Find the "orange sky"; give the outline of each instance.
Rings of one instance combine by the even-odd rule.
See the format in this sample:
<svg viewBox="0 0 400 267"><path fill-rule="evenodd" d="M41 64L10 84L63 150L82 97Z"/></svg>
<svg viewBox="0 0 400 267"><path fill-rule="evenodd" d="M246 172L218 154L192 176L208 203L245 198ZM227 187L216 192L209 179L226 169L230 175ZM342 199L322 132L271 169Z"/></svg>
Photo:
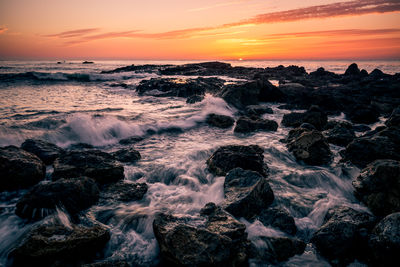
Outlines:
<svg viewBox="0 0 400 267"><path fill-rule="evenodd" d="M385 1L377 0L302 0L204 0L200 1L178 0L67 0L0 0L0 59L236 59L240 58L247 59L400 59L400 0Z"/></svg>

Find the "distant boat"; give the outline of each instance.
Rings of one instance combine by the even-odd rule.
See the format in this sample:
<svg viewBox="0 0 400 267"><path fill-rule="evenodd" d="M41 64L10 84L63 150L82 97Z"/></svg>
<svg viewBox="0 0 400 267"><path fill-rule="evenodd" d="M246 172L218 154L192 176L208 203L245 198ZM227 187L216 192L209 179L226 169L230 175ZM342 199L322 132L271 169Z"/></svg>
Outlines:
<svg viewBox="0 0 400 267"><path fill-rule="evenodd" d="M90 61L86 61L82 62L82 64L94 64L94 62Z"/></svg>

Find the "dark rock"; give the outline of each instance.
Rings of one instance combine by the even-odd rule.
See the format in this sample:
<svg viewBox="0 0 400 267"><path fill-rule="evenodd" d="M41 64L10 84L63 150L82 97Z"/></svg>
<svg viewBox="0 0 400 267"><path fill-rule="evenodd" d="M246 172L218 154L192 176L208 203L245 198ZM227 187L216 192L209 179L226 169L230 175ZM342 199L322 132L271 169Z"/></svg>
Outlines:
<svg viewBox="0 0 400 267"><path fill-rule="evenodd" d="M278 123L272 120L268 120L257 117L248 117L242 116L237 120L234 132L241 133L248 133L253 132L258 130L265 131L276 131L278 127Z"/></svg>
<svg viewBox="0 0 400 267"><path fill-rule="evenodd" d="M83 150L94 149L94 146L90 144L84 143L77 143L75 144L71 144L68 148L68 150Z"/></svg>
<svg viewBox="0 0 400 267"><path fill-rule="evenodd" d="M262 211L258 217L259 221L263 223L266 226L271 226L275 228L277 228L286 233L290 235L294 235L297 231L297 227L296 227L294 219L286 210L277 208L270 208L262 210Z"/></svg>
<svg viewBox="0 0 400 267"><path fill-rule="evenodd" d="M124 178L124 170L123 166L116 162L115 158L111 155L98 150L88 150L84 151L69 151L62 154L55 161L53 165L54 166L53 179L56 180L62 178L67 178L85 176L92 178L97 182L101 184L115 182Z"/></svg>
<svg viewBox="0 0 400 267"><path fill-rule="evenodd" d="M293 141L297 138L303 133L313 131L307 128L313 128L311 127L306 128L300 127L298 128L297 128L290 130L286 139L280 140L285 143L289 143Z"/></svg>
<svg viewBox="0 0 400 267"><path fill-rule="evenodd" d="M273 114L273 110L271 108L257 105L251 105L246 107L246 111L248 115L258 115L269 114Z"/></svg>
<svg viewBox="0 0 400 267"><path fill-rule="evenodd" d="M118 161L123 162L129 162L131 163L139 160L140 158L141 160L141 154L136 150L132 148L128 148L126 149L124 148L112 153L112 154Z"/></svg>
<svg viewBox="0 0 400 267"><path fill-rule="evenodd" d="M368 242L370 249L370 255L372 259L372 264L375 266L396 266L399 261L400 257L399 253L400 249L400 213L398 212L389 215L382 220L377 224L373 230Z"/></svg>
<svg viewBox="0 0 400 267"><path fill-rule="evenodd" d="M382 71L378 69L374 69L369 75L374 78L377 79L384 77L385 75Z"/></svg>
<svg viewBox="0 0 400 267"><path fill-rule="evenodd" d="M366 245L368 236L368 232L372 229L375 223L375 217L365 212L360 212L348 207L337 207L329 210L324 219L324 223L317 232L315 232L311 240L315 245L320 254L329 260L334 265L345 266L356 258L361 259L365 257Z"/></svg>
<svg viewBox="0 0 400 267"><path fill-rule="evenodd" d="M317 71L311 72L310 73L310 77L314 79L336 79L340 76L332 72L328 71L327 71L322 67L321 67L316 70Z"/></svg>
<svg viewBox="0 0 400 267"><path fill-rule="evenodd" d="M328 142L337 145L342 146L346 146L356 137L351 124L346 122L337 122L334 127L326 131L325 134L326 137Z"/></svg>
<svg viewBox="0 0 400 267"><path fill-rule="evenodd" d="M113 70L107 70L100 72L103 74L117 73L124 72L148 72L154 72L160 68L163 67L173 66L171 65L157 65L151 64L139 65L135 65L133 64L129 66L120 67Z"/></svg>
<svg viewBox="0 0 400 267"><path fill-rule="evenodd" d="M158 214L153 223L153 230L160 247L162 257L167 265L188 266L236 266L245 265L247 258L245 247L247 246L247 235L245 232L245 226L227 213L216 207L208 204L206 207L208 219L205 226L197 227L190 225L183 220L173 216L164 214Z"/></svg>
<svg viewBox="0 0 400 267"><path fill-rule="evenodd" d="M127 202L128 201L134 201L141 200L146 193L148 189L148 187L146 183L129 183L121 182L121 181L114 184L109 185L106 189L104 194L106 199L107 198L113 199L115 200Z"/></svg>
<svg viewBox="0 0 400 267"><path fill-rule="evenodd" d="M357 64L356 63L352 63L346 70L344 75L349 76L356 76L360 75L360 69L359 69Z"/></svg>
<svg viewBox="0 0 400 267"><path fill-rule="evenodd" d="M344 160L348 160L358 167L363 168L368 164L378 159L389 159L400 160L400 128L396 127L389 127L374 133L370 137L369 135L357 138L352 141L346 148L344 155Z"/></svg>
<svg viewBox="0 0 400 267"><path fill-rule="evenodd" d="M366 204L373 213L378 216L385 216L391 213L398 212L400 211L400 162L392 160L377 160L367 166L353 182L356 191L355 192L357 197Z"/></svg>
<svg viewBox="0 0 400 267"><path fill-rule="evenodd" d="M82 64L94 64L94 62L90 61L86 61L82 62Z"/></svg>
<svg viewBox="0 0 400 267"><path fill-rule="evenodd" d="M204 97L203 95L194 95L189 97L188 97L186 101L187 102L185 103L192 104L203 101Z"/></svg>
<svg viewBox="0 0 400 267"><path fill-rule="evenodd" d="M224 209L236 217L242 217L249 219L261 212L261 210L266 208L274 201L274 194L266 179L257 172L248 170L244 170L240 168L236 168L229 171L225 179L224 186L224 193L225 199L222 205Z"/></svg>
<svg viewBox="0 0 400 267"><path fill-rule="evenodd" d="M322 165L327 164L331 161L332 157L332 153L327 142L325 138L321 132L315 130L311 131L306 130L287 144L288 149L293 153L297 160L301 160L310 165Z"/></svg>
<svg viewBox="0 0 400 267"><path fill-rule="evenodd" d="M256 145L245 146L237 145L229 145L225 146L219 147L207 161L207 164L210 171L211 172L216 175L223 176L228 172L233 169L239 167L246 170L253 170L258 172L265 177L269 168L265 165L263 160L264 158L263 154L264 150L260 147Z"/></svg>
<svg viewBox="0 0 400 267"><path fill-rule="evenodd" d="M104 260L106 261L101 261L93 263L80 265L82 266L80 267L131 267L131 264L128 263L128 261L122 260Z"/></svg>
<svg viewBox="0 0 400 267"><path fill-rule="evenodd" d="M362 125L353 125L353 130L356 132L364 132L369 131L372 129L369 126L361 124Z"/></svg>
<svg viewBox="0 0 400 267"><path fill-rule="evenodd" d="M299 128L301 128L309 130L316 130L315 126L309 123L302 123Z"/></svg>
<svg viewBox="0 0 400 267"><path fill-rule="evenodd" d="M234 119L232 117L223 115L215 114L209 114L206 119L206 123L212 126L213 126L221 128L227 128L231 127L234 123Z"/></svg>
<svg viewBox="0 0 400 267"><path fill-rule="evenodd" d="M35 186L18 201L16 205L16 209L15 213L22 218L37 220L45 217L50 214L54 213L57 207L65 209L70 214L75 214L91 206L96 203L99 197L99 190L95 182L91 179L83 177L82 178L62 179L52 182L43 184L39 184Z"/></svg>
<svg viewBox="0 0 400 267"><path fill-rule="evenodd" d="M21 245L16 248L12 253L14 260L14 266L54 266L61 262L66 265L70 264L75 267L80 260L93 258L96 253L101 251L110 238L109 230L97 225L92 227L76 226L67 227L62 225L41 225L30 232Z"/></svg>
<svg viewBox="0 0 400 267"><path fill-rule="evenodd" d="M371 107L367 106L356 106L346 114L349 119L354 123L361 123L370 124L378 121L380 116L379 112L375 109Z"/></svg>
<svg viewBox="0 0 400 267"><path fill-rule="evenodd" d="M304 113L294 113L286 114L283 116L282 123L284 126L291 127L298 127L302 124L305 123L309 123L313 125L316 129L321 130L323 129L327 122L327 117L326 113L316 106L311 106L309 110Z"/></svg>
<svg viewBox="0 0 400 267"><path fill-rule="evenodd" d="M54 144L42 140L32 139L27 139L23 144L22 142L21 148L36 155L37 156L47 165L53 163L56 158L63 152L63 149L62 149Z"/></svg>
<svg viewBox="0 0 400 267"><path fill-rule="evenodd" d="M122 139L118 142L123 145L129 145L134 144L143 140L144 140L144 138L139 136L135 136L131 137L123 139Z"/></svg>
<svg viewBox="0 0 400 267"><path fill-rule="evenodd" d="M391 115L385 123L388 127L395 126L400 127L400 107L398 107L394 109Z"/></svg>
<svg viewBox="0 0 400 267"><path fill-rule="evenodd" d="M27 188L35 184L44 179L46 170L45 165L36 155L14 146L9 146L0 148L0 191L21 189L22 188Z"/></svg>

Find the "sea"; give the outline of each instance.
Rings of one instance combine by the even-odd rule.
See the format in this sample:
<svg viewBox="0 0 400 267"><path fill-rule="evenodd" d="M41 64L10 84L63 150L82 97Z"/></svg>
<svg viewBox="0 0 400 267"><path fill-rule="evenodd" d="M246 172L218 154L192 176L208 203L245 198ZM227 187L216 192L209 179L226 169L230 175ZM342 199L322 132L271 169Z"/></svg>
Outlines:
<svg viewBox="0 0 400 267"><path fill-rule="evenodd" d="M237 110L222 99L207 94L202 102L187 104L185 98L167 97L138 96L134 87L142 80L159 77L157 73L127 72L104 74L100 72L134 64L178 64L193 63L197 61L96 61L92 64L84 64L80 61L62 61L60 65L55 61L0 61L0 146L19 145L28 138L43 139L64 148L79 143L86 143L106 152L111 152L131 146L140 152L142 159L133 164L124 164L126 182L146 182L150 188L142 200L124 203L106 202L93 206L84 215L107 226L111 232L111 238L106 247L104 257L109 260L123 259L141 266L156 266L160 259L158 244L153 234L152 223L156 212L170 212L177 216L198 216L199 210L208 202L221 203L224 198L223 191L224 177L215 176L207 171L206 160L220 146L234 144L246 145L255 144L265 149L264 160L270 170L268 180L275 194L275 206L285 209L294 217L298 230L296 237L308 242L313 234L321 225L328 209L337 205L345 205L360 210L368 210L355 199L351 182L359 173L359 169L339 162L341 147L330 145L335 157L331 165L322 167L310 166L299 163L280 140L286 137L290 129L280 125L276 132L258 132L250 135L235 134L232 129L221 129L208 126L204 121L209 113L228 115L237 118ZM27 222L15 215L15 204L27 190L0 193L0 265L9 266L8 255L29 230L41 222ZM342 74L353 61L244 61L224 61L234 66L257 67L268 67L296 65L303 66L309 73L320 67ZM293 257L278 266L330 266L325 260L317 255L312 245L308 244L304 253ZM260 241L260 236L286 236L277 229L265 226L259 221L250 222L243 219L249 239L257 246L267 246ZM369 72L377 68L388 74L400 73L400 61L356 61L359 67ZM265 114L264 118L281 122L283 115L292 111L278 108L278 104L268 103L262 104L272 108L275 114ZM136 143L129 145L120 144L119 141L131 137L140 137ZM60 210L57 215L68 225L70 219ZM52 166L47 166L47 179L51 178ZM328 119L346 120L343 114ZM266 266L262 263L250 261L251 266ZM238 79L221 76L228 83ZM382 119L371 128L382 125ZM351 266L362 266L358 261Z"/></svg>

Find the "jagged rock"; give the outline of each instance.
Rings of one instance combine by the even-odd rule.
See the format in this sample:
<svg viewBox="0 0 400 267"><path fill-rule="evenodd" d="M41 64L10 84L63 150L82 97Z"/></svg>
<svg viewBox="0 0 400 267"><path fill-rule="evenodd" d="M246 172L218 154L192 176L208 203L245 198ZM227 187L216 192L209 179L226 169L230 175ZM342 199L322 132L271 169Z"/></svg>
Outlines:
<svg viewBox="0 0 400 267"><path fill-rule="evenodd" d="M62 179L48 183L36 185L19 200L16 205L16 209L15 213L22 218L37 220L41 219L55 212L57 207L65 209L70 214L75 214L91 206L96 203L99 197L99 189L94 181L89 178L81 177L83 178Z"/></svg>
<svg viewBox="0 0 400 267"><path fill-rule="evenodd" d="M94 146L90 144L84 143L74 143L76 144L72 144L66 149L71 150L89 150L94 149Z"/></svg>
<svg viewBox="0 0 400 267"><path fill-rule="evenodd" d="M334 126L330 129L329 128L325 133L327 141L330 143L341 146L346 146L352 141L353 141L356 136L355 135L353 128L351 124L346 122L336 122Z"/></svg>
<svg viewBox="0 0 400 267"><path fill-rule="evenodd" d="M210 171L211 172L216 175L223 176L228 172L233 169L239 167L246 170L251 170L259 172L261 175L266 176L268 169L266 165L263 160L264 158L263 154L264 150L260 147L256 145L245 146L237 145L230 145L226 146L219 147L207 161L207 164Z"/></svg>
<svg viewBox="0 0 400 267"><path fill-rule="evenodd" d="M132 148L129 148L125 149L121 149L117 151L112 153L112 154L118 161L123 162L134 162L139 160L140 158L141 160L141 154L136 150Z"/></svg>
<svg viewBox="0 0 400 267"><path fill-rule="evenodd" d="M271 108L263 106L257 105L251 105L246 107L246 111L248 115L258 115L269 114L273 114L273 110Z"/></svg>
<svg viewBox="0 0 400 267"><path fill-rule="evenodd" d="M69 151L61 154L59 158L55 160L54 164L53 181L62 178L67 178L85 176L92 178L97 182L101 184L115 182L124 178L124 170L123 166L116 162L115 158L111 155L98 150L88 150L84 151Z"/></svg>
<svg viewBox="0 0 400 267"><path fill-rule="evenodd" d="M375 266L396 266L400 259L399 250L400 252L400 213L398 212L387 216L376 225L371 234L368 243L370 248L369 252L372 259L372 264Z"/></svg>
<svg viewBox="0 0 400 267"><path fill-rule="evenodd" d="M97 225L92 227L76 226L67 227L62 225L42 225L30 231L25 239L12 253L14 260L14 266L54 266L60 263L67 265L75 266L80 260L92 258L96 253L101 251L110 238L109 230Z"/></svg>
<svg viewBox="0 0 400 267"><path fill-rule="evenodd" d="M186 101L187 102L185 103L192 104L203 101L204 97L203 95L194 95L189 97L188 97Z"/></svg>
<svg viewBox="0 0 400 267"><path fill-rule="evenodd" d="M361 259L365 258L366 245L367 244L368 234L375 224L375 217L365 212L360 212L348 207L337 207L329 210L324 219L324 223L317 232L315 232L311 240L315 245L318 251L334 265L343 266L351 262L356 258Z"/></svg>
<svg viewBox="0 0 400 267"><path fill-rule="evenodd" d="M375 109L369 106L356 106L348 112L346 114L347 117L354 123L370 124L378 121L380 116L379 112Z"/></svg>
<svg viewBox="0 0 400 267"><path fill-rule="evenodd" d="M241 133L248 133L253 132L258 130L265 131L276 131L278 127L278 123L272 120L268 120L257 117L246 117L242 116L237 120L234 132Z"/></svg>
<svg viewBox="0 0 400 267"><path fill-rule="evenodd" d="M104 195L105 198L108 198L120 201L132 201L141 200L146 193L148 189L148 185L145 183L126 183L121 181L114 184L109 185L106 189Z"/></svg>
<svg viewBox="0 0 400 267"><path fill-rule="evenodd" d="M42 140L32 139L27 139L23 144L22 142L21 148L27 151L36 155L37 156L47 165L51 164L63 151L64 150L54 144Z"/></svg>
<svg viewBox="0 0 400 267"><path fill-rule="evenodd" d="M286 114L283 116L282 123L284 126L291 127L298 127L302 124L305 123L309 123L313 125L316 129L321 130L323 129L327 122L327 117L326 113L316 106L311 106L309 110L304 113L295 113Z"/></svg>
<svg viewBox="0 0 400 267"><path fill-rule="evenodd" d="M36 155L14 146L9 146L0 148L0 191L21 189L22 188L27 188L35 184L44 179L46 170L45 165Z"/></svg>
<svg viewBox="0 0 400 267"><path fill-rule="evenodd" d="M266 226L271 226L275 228L277 228L286 233L290 235L294 235L297 231L297 227L296 227L294 219L286 210L277 208L270 208L262 210L262 211L258 217L259 221L263 223Z"/></svg>
<svg viewBox="0 0 400 267"><path fill-rule="evenodd" d="M274 194L266 179L256 171L244 170L241 168L236 168L229 171L225 179L224 186L224 193L225 199L222 206L227 211L236 217L243 217L249 219L261 212L261 210L266 208L274 201Z"/></svg>
<svg viewBox="0 0 400 267"><path fill-rule="evenodd" d="M297 160L301 160L310 165L322 165L327 164L331 161L332 153L326 140L321 132L315 130L311 131L306 130L297 137L287 144L288 149L293 153Z"/></svg>
<svg viewBox="0 0 400 267"><path fill-rule="evenodd" d="M206 119L206 123L212 126L218 127L221 128L227 128L231 127L234 123L234 119L232 117L224 115L214 114L209 114Z"/></svg>
<svg viewBox="0 0 400 267"><path fill-rule="evenodd" d="M355 187L355 193L358 198L366 204L375 215L379 216L383 216L400 211L400 162L393 160L377 160L367 166L353 182L353 186Z"/></svg>
<svg viewBox="0 0 400 267"><path fill-rule="evenodd" d="M359 69L357 64L356 63L352 63L346 70L344 75L349 76L353 76L353 75L357 76L360 75L360 69Z"/></svg>

